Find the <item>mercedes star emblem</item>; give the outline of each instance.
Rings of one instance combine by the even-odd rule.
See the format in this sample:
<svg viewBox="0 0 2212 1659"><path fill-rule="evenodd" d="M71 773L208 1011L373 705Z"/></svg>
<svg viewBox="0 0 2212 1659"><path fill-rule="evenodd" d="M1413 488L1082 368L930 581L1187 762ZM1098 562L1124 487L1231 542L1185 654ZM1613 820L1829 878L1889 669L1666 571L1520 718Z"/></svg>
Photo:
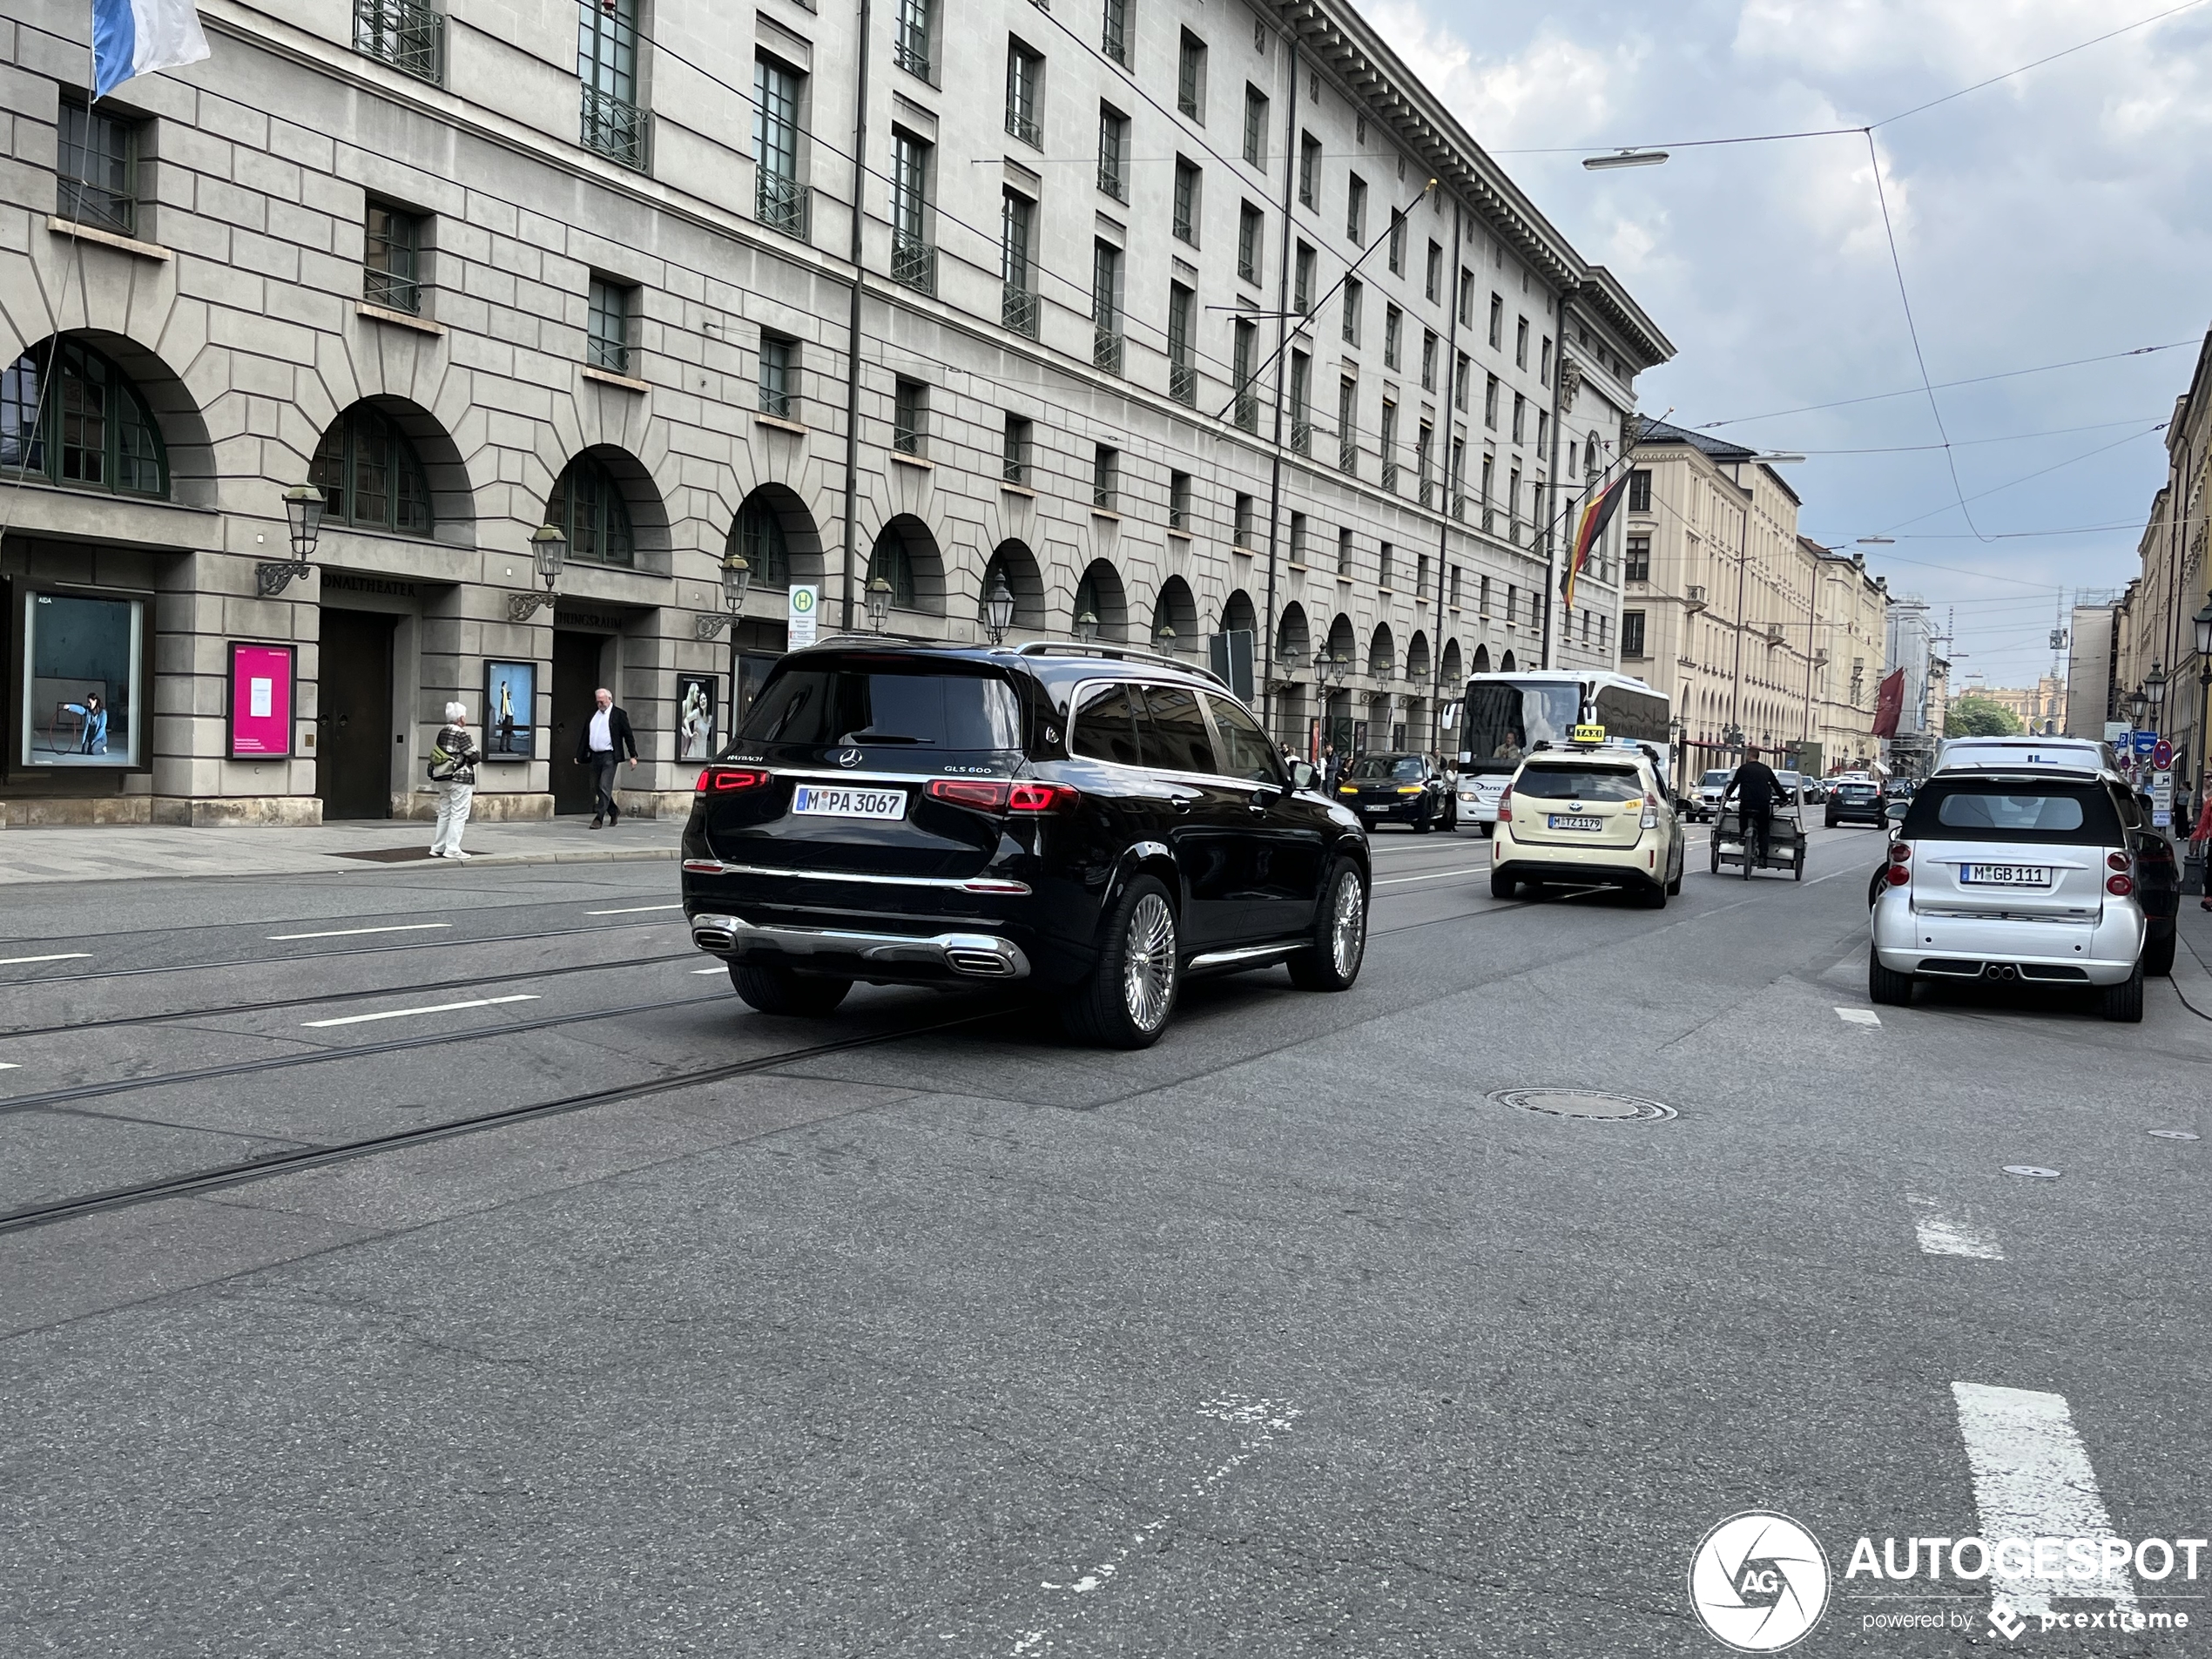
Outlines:
<svg viewBox="0 0 2212 1659"><path fill-rule="evenodd" d="M839 765L845 767L852 767L860 764L863 758L862 752L856 748L847 748L839 752L835 758Z"/></svg>

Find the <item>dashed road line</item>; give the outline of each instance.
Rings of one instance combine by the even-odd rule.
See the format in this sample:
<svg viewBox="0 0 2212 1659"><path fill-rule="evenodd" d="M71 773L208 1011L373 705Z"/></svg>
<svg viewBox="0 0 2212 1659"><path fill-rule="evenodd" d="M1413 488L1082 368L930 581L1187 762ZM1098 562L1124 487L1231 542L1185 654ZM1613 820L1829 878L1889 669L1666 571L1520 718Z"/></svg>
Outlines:
<svg viewBox="0 0 2212 1659"><path fill-rule="evenodd" d="M0 966L24 965L68 960L89 960L91 953L57 953L48 954L32 955L0 959Z"/></svg>
<svg viewBox="0 0 2212 1659"><path fill-rule="evenodd" d="M271 941L285 941L421 931L449 929L452 924L442 923L381 926L264 936Z"/></svg>
<svg viewBox="0 0 2212 1659"><path fill-rule="evenodd" d="M1916 1231L1919 1248L1924 1254L2001 1261L2006 1258L2001 1244L1993 1238L1936 1213L1925 1213L1916 1217Z"/></svg>
<svg viewBox="0 0 2212 1659"><path fill-rule="evenodd" d="M1487 866L1434 872L1414 875L1386 878L1375 880L1371 884L1376 887L1467 875L1488 873L1490 867Z"/></svg>
<svg viewBox="0 0 2212 1659"><path fill-rule="evenodd" d="M398 1018L501 1005L540 999L536 994L520 994L490 998L475 999L442 1004L337 1017L303 1022L303 1028L317 1028L353 1025Z"/></svg>
<svg viewBox="0 0 2212 1659"><path fill-rule="evenodd" d="M2056 1561L2038 1546L2053 1541L2115 1539L2114 1525L2097 1485L2085 1446L2074 1426L2066 1398L2055 1393L1953 1381L1952 1390L1972 1477L1980 1537L1988 1541L1993 1600L2028 1618L2051 1613L2054 1598L2105 1599L2130 1612L2137 1607L2134 1588L2124 1565L2100 1553L2094 1578L2070 1577L2062 1551ZM2007 1541L2025 1541L2027 1548L2005 1547Z"/></svg>
<svg viewBox="0 0 2212 1659"><path fill-rule="evenodd" d="M1873 1009L1838 1006L1834 1010L1840 1019L1847 1022L1872 1027L1878 1027L1882 1024L1878 1015Z"/></svg>
<svg viewBox="0 0 2212 1659"><path fill-rule="evenodd" d="M587 916L603 916L631 914L681 909L683 906L680 902L587 911Z"/></svg>

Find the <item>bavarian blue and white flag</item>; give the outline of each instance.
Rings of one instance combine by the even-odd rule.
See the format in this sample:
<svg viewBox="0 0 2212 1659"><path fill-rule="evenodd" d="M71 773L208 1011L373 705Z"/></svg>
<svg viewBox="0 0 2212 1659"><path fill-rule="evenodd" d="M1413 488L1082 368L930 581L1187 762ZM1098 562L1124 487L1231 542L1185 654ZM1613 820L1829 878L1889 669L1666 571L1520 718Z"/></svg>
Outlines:
<svg viewBox="0 0 2212 1659"><path fill-rule="evenodd" d="M206 59L210 55L193 0L91 0L95 98L105 96L117 85L144 73L174 68Z"/></svg>

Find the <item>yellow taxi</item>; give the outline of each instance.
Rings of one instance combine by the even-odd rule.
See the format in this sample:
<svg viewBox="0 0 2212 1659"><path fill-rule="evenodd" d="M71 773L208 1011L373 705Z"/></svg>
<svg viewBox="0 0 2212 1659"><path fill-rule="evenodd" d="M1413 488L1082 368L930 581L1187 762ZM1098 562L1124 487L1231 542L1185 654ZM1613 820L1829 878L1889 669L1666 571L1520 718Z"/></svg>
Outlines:
<svg viewBox="0 0 2212 1659"><path fill-rule="evenodd" d="M1577 725L1568 744L1532 750L1514 775L1501 801L1492 850L1492 893L1500 899L1514 898L1523 885L1615 886L1635 894L1649 907L1663 907L1669 896L1680 893L1684 856L1684 833L1655 764L1639 745L1608 741L1602 726Z"/></svg>

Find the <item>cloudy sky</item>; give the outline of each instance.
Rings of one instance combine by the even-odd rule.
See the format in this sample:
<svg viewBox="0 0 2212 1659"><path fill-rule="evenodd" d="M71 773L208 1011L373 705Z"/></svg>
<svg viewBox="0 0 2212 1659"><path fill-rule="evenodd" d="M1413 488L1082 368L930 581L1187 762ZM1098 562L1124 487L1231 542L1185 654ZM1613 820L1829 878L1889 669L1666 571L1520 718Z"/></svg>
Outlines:
<svg viewBox="0 0 2212 1659"><path fill-rule="evenodd" d="M1806 501L1801 529L1831 546L1885 533L1897 543L1865 549L1892 588L1956 608L1958 672L2020 685L2044 670L2060 593L2125 586L2150 496L2164 480L2163 431L2212 316L2212 0L1918 114L1888 118L2168 9L2175 0L1726 0L1540 8L1494 0L1364 0L1372 20L1581 251L1618 273L1678 347L1678 358L1640 381L1642 408L1753 445L1808 455L1785 473ZM1588 173L1579 159L1597 148L1877 124L1871 153L1862 134L1676 151L1665 166ZM1943 431L1920 382L1875 185L1877 158ZM1941 384L2093 358L2110 360L1942 390Z"/></svg>

